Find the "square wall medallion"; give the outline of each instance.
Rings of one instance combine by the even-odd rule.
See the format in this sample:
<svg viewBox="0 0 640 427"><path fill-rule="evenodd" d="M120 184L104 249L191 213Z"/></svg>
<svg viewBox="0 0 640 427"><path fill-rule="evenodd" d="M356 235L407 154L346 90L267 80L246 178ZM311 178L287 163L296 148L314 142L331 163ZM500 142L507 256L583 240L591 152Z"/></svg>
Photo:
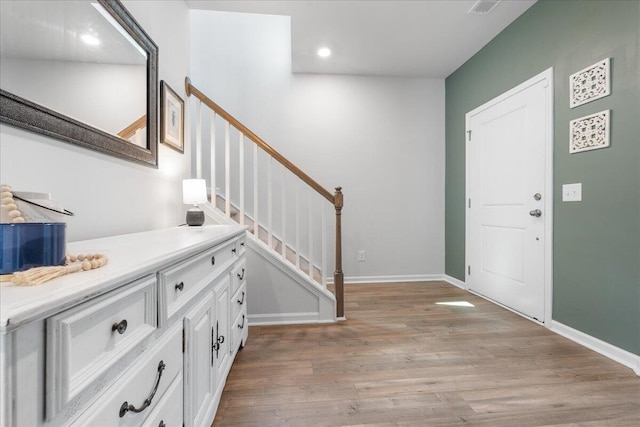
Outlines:
<svg viewBox="0 0 640 427"><path fill-rule="evenodd" d="M606 58L570 76L570 107L572 108L606 96L610 94L610 58Z"/></svg>
<svg viewBox="0 0 640 427"><path fill-rule="evenodd" d="M570 153L575 153L583 151L593 150L608 147L610 146L609 135L609 126L610 110L606 110L601 112L582 117L571 121L570 124Z"/></svg>

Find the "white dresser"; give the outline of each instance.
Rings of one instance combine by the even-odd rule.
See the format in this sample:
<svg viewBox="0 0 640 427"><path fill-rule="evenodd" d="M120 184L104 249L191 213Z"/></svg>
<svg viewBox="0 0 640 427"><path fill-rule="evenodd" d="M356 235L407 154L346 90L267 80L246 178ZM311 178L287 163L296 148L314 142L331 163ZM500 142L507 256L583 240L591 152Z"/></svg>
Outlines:
<svg viewBox="0 0 640 427"><path fill-rule="evenodd" d="M73 254L104 253L110 262L102 268L62 277L38 286L19 287L7 282L0 284L0 426L167 426L209 426L213 421L227 375L237 352L247 341L245 228L237 226L175 227L174 228L71 243L66 250Z"/></svg>

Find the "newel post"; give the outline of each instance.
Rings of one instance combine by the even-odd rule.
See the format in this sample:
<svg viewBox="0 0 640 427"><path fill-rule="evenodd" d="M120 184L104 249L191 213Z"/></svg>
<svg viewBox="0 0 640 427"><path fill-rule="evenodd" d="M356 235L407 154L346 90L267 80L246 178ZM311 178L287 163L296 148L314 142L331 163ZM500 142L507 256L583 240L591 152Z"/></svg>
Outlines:
<svg viewBox="0 0 640 427"><path fill-rule="evenodd" d="M341 217L341 213L343 205L343 195L341 186L335 188L334 203L336 214L336 237L335 241L336 245L335 254L336 258L335 263L334 281L335 287L335 293L337 305L337 317L340 318L344 317L344 277L342 269Z"/></svg>

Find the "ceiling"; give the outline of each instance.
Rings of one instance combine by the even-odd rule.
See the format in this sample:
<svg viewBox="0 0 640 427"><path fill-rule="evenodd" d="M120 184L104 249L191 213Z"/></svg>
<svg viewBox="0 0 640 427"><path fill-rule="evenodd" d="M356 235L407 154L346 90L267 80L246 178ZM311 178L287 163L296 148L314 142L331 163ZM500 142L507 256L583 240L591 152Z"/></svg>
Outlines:
<svg viewBox="0 0 640 427"><path fill-rule="evenodd" d="M394 1L346 0L304 1L300 0L278 1L251 1L185 0L190 8L236 12L291 16L292 64L293 72L439 78L445 78L465 62L512 22L534 4L536 0L502 0L491 13L482 15L467 13L477 0L398 0ZM325 59L317 57L316 52L320 46L328 46L332 51L332 55Z"/></svg>

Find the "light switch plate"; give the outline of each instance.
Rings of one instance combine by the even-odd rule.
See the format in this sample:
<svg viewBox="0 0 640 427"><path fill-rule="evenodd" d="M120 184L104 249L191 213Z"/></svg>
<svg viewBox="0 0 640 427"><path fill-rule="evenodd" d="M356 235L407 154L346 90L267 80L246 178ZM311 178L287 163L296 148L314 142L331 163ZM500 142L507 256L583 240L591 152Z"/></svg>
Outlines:
<svg viewBox="0 0 640 427"><path fill-rule="evenodd" d="M564 184L562 187L562 202L569 202L582 201L582 183L574 183L572 184Z"/></svg>

